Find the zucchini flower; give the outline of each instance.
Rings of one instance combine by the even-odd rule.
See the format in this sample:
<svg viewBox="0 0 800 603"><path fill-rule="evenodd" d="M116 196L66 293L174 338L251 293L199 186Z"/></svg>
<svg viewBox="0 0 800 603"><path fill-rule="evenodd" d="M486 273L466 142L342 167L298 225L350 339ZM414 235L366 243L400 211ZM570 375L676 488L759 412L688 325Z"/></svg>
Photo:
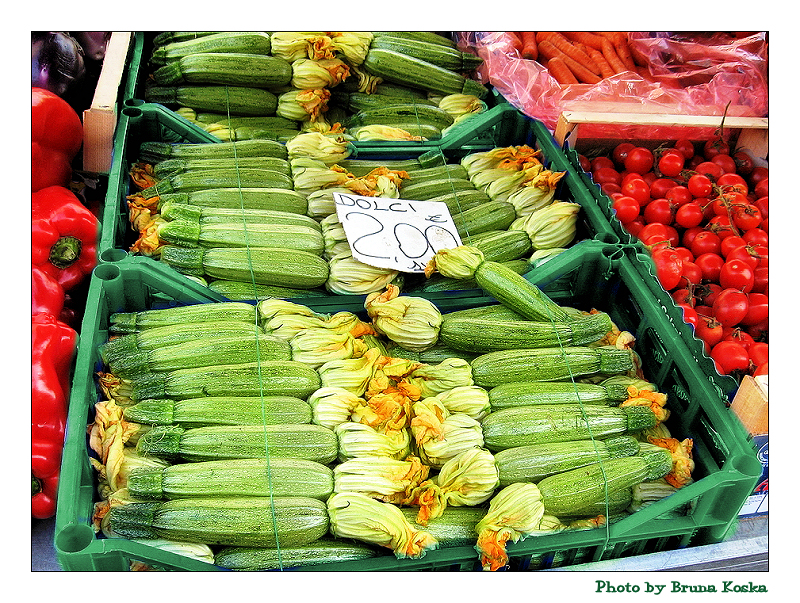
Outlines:
<svg viewBox="0 0 800 603"><path fill-rule="evenodd" d="M424 526L431 520L441 516L447 506L477 506L489 499L499 484L499 474L493 455L488 451L478 447L473 447L462 451L443 464L438 475L424 482L410 494L404 503L420 507L415 521Z"/></svg>
<svg viewBox="0 0 800 603"><path fill-rule="evenodd" d="M491 406L488 391L482 387L471 385L466 386L458 386L437 395L436 397L448 412L453 413L463 413L480 422L491 410Z"/></svg>
<svg viewBox="0 0 800 603"><path fill-rule="evenodd" d="M422 395L419 387L406 381L406 376L422 365L418 362L411 359L387 356L382 356L375 361L373 374L368 384L365 396L370 397L377 394L398 391L415 402Z"/></svg>
<svg viewBox="0 0 800 603"><path fill-rule="evenodd" d="M103 394L107 400L112 400L119 406L129 406L135 403L133 399L134 390L132 380L121 378L111 373L99 372L97 374L99 385Z"/></svg>
<svg viewBox="0 0 800 603"><path fill-rule="evenodd" d="M482 112L487 109L487 105L478 97L474 95L457 93L443 96L438 102L438 106L452 116L456 120L461 116L474 114Z"/></svg>
<svg viewBox="0 0 800 603"><path fill-rule="evenodd" d="M299 167L295 161L292 161L292 177L295 191L306 196L313 192L332 187L344 187L347 182L354 177L337 166L328 167L324 163L320 161L318 166L309 166Z"/></svg>
<svg viewBox="0 0 800 603"><path fill-rule="evenodd" d="M498 200L507 201L508 197L537 175L543 168L541 164L533 164L529 167L515 172L506 170L500 168L492 172L505 172L505 175L497 177L483 187L484 191L494 200ZM474 183L478 180L480 175L475 175Z"/></svg>
<svg viewBox="0 0 800 603"><path fill-rule="evenodd" d="M362 398L341 387L323 387L310 394L308 402L312 409L312 423L333 429L343 423L349 422L354 408L365 401Z"/></svg>
<svg viewBox="0 0 800 603"><path fill-rule="evenodd" d="M352 192L364 196L378 196L388 198L399 198L400 194L399 189L404 178L408 178L408 173L404 171L392 170L384 166L373 169L362 177L354 178L345 183L345 187Z"/></svg>
<svg viewBox="0 0 800 603"><path fill-rule="evenodd" d="M291 85L295 88L303 90L308 89L318 89L334 87L344 81L349 75L349 66L341 60L336 58L314 60L305 58L296 60L291 63L292 72Z"/></svg>
<svg viewBox="0 0 800 603"><path fill-rule="evenodd" d="M667 395L656 391L644 390L638 391L632 385L628 389L630 397L619 404L620 408L631 406L645 406L650 408L655 415L659 423L664 422L669 416L669 410L665 408L667 400Z"/></svg>
<svg viewBox="0 0 800 603"><path fill-rule="evenodd" d="M348 194L351 190L343 186L334 186L329 188L320 189L310 192L307 197L307 215L319 221L323 229L323 236L325 236L325 230L324 219L331 216L336 216L336 207L333 193L336 192ZM335 242L337 243L344 239L339 238ZM339 224L339 228L343 233L343 228ZM338 222L338 215L335 220Z"/></svg>
<svg viewBox="0 0 800 603"><path fill-rule="evenodd" d="M478 538L476 546L484 570L494 571L504 567L509 563L506 548L508 541L516 542L539 530L544 516L544 506L540 492L537 486L531 483L513 483L500 490L491 500L487 514L477 525ZM545 527L550 528L550 523Z"/></svg>
<svg viewBox="0 0 800 603"><path fill-rule="evenodd" d="M418 135L414 135L404 129L380 124L370 124L351 129L350 133L356 140L361 142L366 141L425 141L428 139Z"/></svg>
<svg viewBox="0 0 800 603"><path fill-rule="evenodd" d="M334 430L338 438L339 444L339 450L338 457L341 462L353 458L371 456L383 456L395 459L405 459L411 452L411 437L408 430L404 429L390 433L382 433L365 424L349 421L338 425Z"/></svg>
<svg viewBox="0 0 800 603"><path fill-rule="evenodd" d="M460 386L469 386L474 384L472 377L472 371L470 363L466 359L453 357L445 359L436 365L423 364L412 371L406 379L410 383L419 386L422 397L434 396Z"/></svg>
<svg viewBox="0 0 800 603"><path fill-rule="evenodd" d="M377 333L371 324L363 321L355 314L349 311L341 311L333 314L324 322L324 327L333 331L341 333L348 333L355 338L361 337L365 335L376 335Z"/></svg>
<svg viewBox="0 0 800 603"><path fill-rule="evenodd" d="M332 39L323 32L287 32L277 31L270 34L270 54L284 59L291 62L304 58L315 59L332 58L336 55L332 47Z"/></svg>
<svg viewBox="0 0 800 603"><path fill-rule="evenodd" d="M288 119L301 122L308 121L316 121L327 109L327 104L331 94L327 88L316 88L314 89L292 90L278 95L278 103L275 114Z"/></svg>
<svg viewBox="0 0 800 603"><path fill-rule="evenodd" d="M194 559L200 561L212 564L214 563L214 554L211 548L207 544L186 542L163 539L130 539L133 541L148 546ZM141 561L131 560L131 571L151 571L155 569L151 566Z"/></svg>
<svg viewBox="0 0 800 603"><path fill-rule="evenodd" d="M399 275L399 271L370 266L357 260L350 255L340 255L329 260L329 277L326 283L326 288L332 293L344 295L366 295L373 292L382 290Z"/></svg>
<svg viewBox="0 0 800 603"><path fill-rule="evenodd" d="M310 328L323 327L325 323L325 319L319 316L308 316L297 314L286 314L276 316L265 323L264 328L265 333L270 334L286 341L291 341L300 331Z"/></svg>
<svg viewBox="0 0 800 603"><path fill-rule="evenodd" d="M352 251L343 226L339 220L335 208L333 199L331 199L331 204L332 212L324 219L321 222L323 238L325 249L323 255L324 258L329 261L335 257L351 255ZM311 212L312 206L311 195L309 198L309 213Z"/></svg>
<svg viewBox="0 0 800 603"><path fill-rule="evenodd" d="M466 169L471 180L474 175L486 170L498 168L517 170L520 165L534 163L541 163L540 159L542 152L527 145L519 145L517 146L498 147L487 151L483 151L470 154L463 157L460 163Z"/></svg>
<svg viewBox="0 0 800 603"><path fill-rule="evenodd" d="M307 132L298 135L287 142L285 146L290 160L296 157L309 157L320 160L328 167L350 156L352 147L345 140L340 137L327 136L318 132Z"/></svg>
<svg viewBox="0 0 800 603"><path fill-rule="evenodd" d="M373 373L375 363L380 357L380 352L374 348L366 351L362 357L358 358L344 359L328 361L317 369L320 376L323 387L339 387L345 389L358 396L362 396L366 390Z"/></svg>
<svg viewBox="0 0 800 603"><path fill-rule="evenodd" d="M476 270L484 260L484 255L480 250L474 247L466 245L462 245L454 248L438 250L429 261L425 269L425 276L430 277L433 273L437 272L448 278L465 279L469 279L473 278Z"/></svg>
<svg viewBox="0 0 800 603"><path fill-rule="evenodd" d="M143 190L157 184L158 180L154 172L154 166L151 164L143 162L136 162L131 167L129 173L132 182L139 190Z"/></svg>
<svg viewBox="0 0 800 603"><path fill-rule="evenodd" d="M466 450L484 445L483 433L480 422L462 413L452 413L442 421L442 435L425 440L418 445L418 452L423 461L436 468L440 468L449 460Z"/></svg>
<svg viewBox="0 0 800 603"><path fill-rule="evenodd" d="M158 236L158 232L161 226L167 222L159 215L155 215L143 226L139 230L139 237L131 246L129 251L134 254L138 253L150 257L156 257L160 255L162 249L166 243Z"/></svg>
<svg viewBox="0 0 800 603"><path fill-rule="evenodd" d="M291 315L295 315L319 318L324 318L324 316L312 310L308 307L302 304L278 298L273 298L261 301L257 304L257 312L260 323L265 324L277 316Z"/></svg>
<svg viewBox="0 0 800 603"><path fill-rule="evenodd" d="M131 438L142 426L122 419L124 407L118 405L112 400L95 403L95 417L94 422L86 428L89 435L89 446L97 455L99 462L105 469L106 480L111 491L116 491L121 487L120 476L125 458L124 453L124 447Z"/></svg>
<svg viewBox="0 0 800 603"><path fill-rule="evenodd" d="M348 332L339 333L334 330L321 327L302 329L289 341L293 360L306 363L316 369L326 362L332 360L354 358L355 340Z"/></svg>
<svg viewBox="0 0 800 603"><path fill-rule="evenodd" d="M384 502L401 504L416 487L427 479L430 467L422 464L419 458L410 456L403 460L392 459L384 456L369 456L350 459L334 467L334 493L345 492L359 492Z"/></svg>
<svg viewBox="0 0 800 603"><path fill-rule="evenodd" d="M108 467L92 456L89 460L98 473L98 492L102 498L106 499L114 492L126 488L129 475L135 468L146 467L158 468L168 466L168 462L162 459L140 455L133 446L125 446L122 451L121 461Z"/></svg>
<svg viewBox="0 0 800 603"><path fill-rule="evenodd" d="M378 392L371 396L364 402L357 405L353 410L351 416L352 421L368 425L381 433L390 434L406 428L410 424L411 408L411 400L400 391Z"/></svg>
<svg viewBox="0 0 800 603"><path fill-rule="evenodd" d="M351 538L388 548L399 558L420 558L429 550L435 549L438 545L434 537L424 530L416 530L409 522L397 506L382 502L358 492L342 492L331 495L327 502L331 533L336 537Z"/></svg>
<svg viewBox="0 0 800 603"><path fill-rule="evenodd" d="M673 461L672 470L664 478L665 481L676 488L682 487L692 482L691 472L694 470L695 464L692 457L693 440L688 438L681 441L674 438L659 438L651 437L647 439L651 443L669 450L672 455Z"/></svg>
<svg viewBox="0 0 800 603"><path fill-rule="evenodd" d="M384 80L377 76L373 75L354 63L351 63L351 73L355 75L358 81L357 86L358 92L369 94L374 94L377 87Z"/></svg>
<svg viewBox="0 0 800 603"><path fill-rule="evenodd" d="M374 36L371 32L329 32L332 42L332 46L336 51L341 53L350 64L356 66L362 64L365 59Z"/></svg>
<svg viewBox="0 0 800 603"><path fill-rule="evenodd" d="M581 207L578 203L559 201L554 201L549 205L530 214L512 224L509 228L524 231L529 235L534 249L544 249L556 247L565 247L574 239L576 231L577 217Z"/></svg>
<svg viewBox="0 0 800 603"><path fill-rule="evenodd" d="M441 314L433 303L424 298L409 296L400 296L399 287L390 283L384 292L375 292L368 295L365 301L364 306L377 331L401 346L412 351L422 351L431 347L438 341L438 335L442 320Z"/></svg>

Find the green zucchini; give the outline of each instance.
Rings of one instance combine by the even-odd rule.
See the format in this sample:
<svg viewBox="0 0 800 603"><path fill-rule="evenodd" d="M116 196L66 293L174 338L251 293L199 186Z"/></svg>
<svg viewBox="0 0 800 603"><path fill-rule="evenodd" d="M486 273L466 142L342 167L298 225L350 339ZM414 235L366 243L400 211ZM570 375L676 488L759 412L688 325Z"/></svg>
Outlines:
<svg viewBox="0 0 800 603"><path fill-rule="evenodd" d="M279 171L256 168L233 168L228 169L193 171L174 174L141 191L141 195L146 199L170 193L191 192L216 188L257 187L293 189L294 183L292 177Z"/></svg>
<svg viewBox="0 0 800 603"><path fill-rule="evenodd" d="M209 283L208 288L230 300L241 301L257 301L273 298L280 298L284 299L293 298L318 297L325 297L329 294L321 289L301 289L285 287L255 284L251 282L218 279Z"/></svg>
<svg viewBox="0 0 800 603"><path fill-rule="evenodd" d="M169 44L174 43L204 38L210 35L223 34L227 36L229 32L207 31L164 31L157 34L153 39L153 44L155 48L163 47Z"/></svg>
<svg viewBox="0 0 800 603"><path fill-rule="evenodd" d="M224 547L215 554L215 564L226 569L241 571L255 571L285 569L367 559L377 555L375 548L363 543L334 539L330 537L323 537L307 545L277 548L255 547Z"/></svg>
<svg viewBox="0 0 800 603"><path fill-rule="evenodd" d="M627 391L623 387L606 386L599 384L566 381L562 382L537 381L513 382L497 385L489 390L490 403L493 409L499 410L505 408L543 404L584 404L614 406L628 398Z"/></svg>
<svg viewBox="0 0 800 603"><path fill-rule="evenodd" d="M244 86L198 85L180 85L178 86L152 86L145 89L144 96L147 102L172 106L177 105L191 108L197 111L206 111L230 113L232 115L255 116L263 116L274 115L278 107L278 98L276 94L267 89Z"/></svg>
<svg viewBox="0 0 800 603"><path fill-rule="evenodd" d="M502 228L482 231L477 233L470 232L468 238L469 244L480 250L483 254L485 260L499 262L501 263L522 258L531 254L533 250L531 239L523 230L507 230ZM456 216L458 212L450 212Z"/></svg>
<svg viewBox="0 0 800 603"><path fill-rule="evenodd" d="M263 187L249 187L245 188L232 187L226 188L208 189L186 193L173 193L160 195L159 208L168 202L172 202L200 207L235 209L277 210L301 215L305 215L308 209L306 197L294 190Z"/></svg>
<svg viewBox="0 0 800 603"><path fill-rule="evenodd" d="M472 54L462 52L452 46L440 43L408 38L397 36L379 36L372 41L371 49L378 48L397 52L426 61L443 68L458 72L473 70L482 63L482 59Z"/></svg>
<svg viewBox="0 0 800 603"><path fill-rule="evenodd" d="M291 63L280 57L263 54L236 52L202 52L183 56L160 67L153 72L152 77L156 85L163 86L186 84L218 85L274 89L278 89L289 84L292 77Z"/></svg>
<svg viewBox="0 0 800 603"><path fill-rule="evenodd" d="M460 191L475 190L475 187L469 179L444 177L425 181L403 184L400 189L400 197L403 199L408 199L424 201L443 195L451 195Z"/></svg>
<svg viewBox="0 0 800 603"><path fill-rule="evenodd" d="M303 251L321 256L325 248L323 237L320 229L306 225L297 225L247 222L232 218L227 222L199 223L188 220L173 220L160 225L158 229L158 237L169 244L190 247L246 247L250 246L261 247L270 247Z"/></svg>
<svg viewBox="0 0 800 603"><path fill-rule="evenodd" d="M507 229L516 218L516 211L511 203L504 201L492 200L481 205L452 214L452 218L459 234L464 239L487 231Z"/></svg>
<svg viewBox="0 0 800 603"><path fill-rule="evenodd" d="M291 169L287 160L279 157L267 156L247 156L245 157L231 157L196 159L170 159L156 163L153 167L155 177L160 180L167 178L175 174L198 170L209 170L222 169L229 170L239 168L257 168L280 172L291 176Z"/></svg>
<svg viewBox="0 0 800 603"><path fill-rule="evenodd" d="M359 92L352 92L350 93L339 93L342 95L340 101L352 114L357 114L361 111L397 105L410 106L419 105L436 106L435 102L422 98L412 99L402 96L391 96L383 94L370 94Z"/></svg>
<svg viewBox="0 0 800 603"><path fill-rule="evenodd" d="M271 39L268 33L251 31L252 32L221 32L172 42L157 46L153 51L150 58L151 65L159 66L191 54L210 52L219 53L243 53L269 55L271 48Z"/></svg>
<svg viewBox="0 0 800 603"><path fill-rule="evenodd" d="M252 304L241 302L209 302L174 306L157 309L144 310L136 312L121 312L113 313L109 318L109 332L113 334L133 333L147 329L169 325L181 325L186 326L196 322L219 321L230 321L243 322L256 325L257 316L256 309Z"/></svg>
<svg viewBox="0 0 800 603"><path fill-rule="evenodd" d="M248 224L270 224L292 226L302 226L321 232L321 227L319 223L308 216L295 213L277 210L244 209L238 208L222 208L204 207L178 203L174 201L168 201L160 204L159 213L164 220L174 220L179 219L192 221L202 225L226 223L237 220L246 222Z"/></svg>
<svg viewBox="0 0 800 603"><path fill-rule="evenodd" d="M412 507L401 507L401 511L413 528L417 530L424 530L433 536L442 548L474 545L477 538L476 528L477 524L486 514L486 509L478 507L464 507L447 506L439 517L431 519L423 526L416 522L419 509Z"/></svg>
<svg viewBox="0 0 800 603"><path fill-rule="evenodd" d="M385 124L389 125L397 123L424 124L429 124L437 127L441 130L453 124L453 116L437 106L420 103L406 103L404 104L393 104L361 110L350 117L345 125L349 128L360 126L378 124Z"/></svg>
<svg viewBox="0 0 800 603"><path fill-rule="evenodd" d="M188 143L174 143L155 141L145 141L140 144L139 153L140 161L154 164L169 159L195 160L200 159L239 159L245 157L275 157L287 160L288 154L285 145L270 140L254 140L234 143L230 142Z"/></svg>

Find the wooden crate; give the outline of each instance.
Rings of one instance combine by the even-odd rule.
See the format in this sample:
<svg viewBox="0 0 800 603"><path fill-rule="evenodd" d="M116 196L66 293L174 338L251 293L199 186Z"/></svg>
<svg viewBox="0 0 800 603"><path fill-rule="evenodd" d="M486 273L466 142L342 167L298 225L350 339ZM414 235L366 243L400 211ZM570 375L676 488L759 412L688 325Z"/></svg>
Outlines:
<svg viewBox="0 0 800 603"><path fill-rule="evenodd" d="M754 436L768 434L768 382L766 376L756 377L745 375L731 403L731 409L739 418L750 434Z"/></svg>
<svg viewBox="0 0 800 603"><path fill-rule="evenodd" d="M114 132L116 128L119 90L133 36L133 32L112 32L106 51L101 71L90 108L83 112L83 122L84 134L82 166L85 172L107 173L111 170Z"/></svg>
<svg viewBox="0 0 800 603"><path fill-rule="evenodd" d="M673 131L680 132L688 138L694 140L709 138L708 134L720 125L723 116L717 115L700 116L696 115L603 111L585 111L570 110L562 112L557 122L554 134L555 141L562 146L566 143L578 152L592 145L608 146L620 142L620 138L612 139L606 138L600 139L581 136L582 127L593 125L617 126L635 129L642 132L649 130ZM724 120L724 128L728 139L734 143L736 147L748 151L757 163L766 163L768 156L768 118L745 117L728 115ZM654 147L669 140L662 137L650 140L650 146Z"/></svg>

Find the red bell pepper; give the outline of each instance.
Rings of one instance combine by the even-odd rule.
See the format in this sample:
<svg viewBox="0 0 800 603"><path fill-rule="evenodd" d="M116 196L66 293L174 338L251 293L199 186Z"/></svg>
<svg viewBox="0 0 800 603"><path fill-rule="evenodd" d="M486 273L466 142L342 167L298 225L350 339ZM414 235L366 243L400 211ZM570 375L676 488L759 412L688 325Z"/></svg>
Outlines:
<svg viewBox="0 0 800 603"><path fill-rule="evenodd" d="M99 231L99 220L69 189L59 186L50 186L32 194L32 263L59 283L66 292L81 283L97 264L96 249Z"/></svg>
<svg viewBox="0 0 800 603"><path fill-rule="evenodd" d="M31 461L33 488L32 501L32 516L41 519L53 516L56 504L55 491L60 470L67 416L71 366L77 343L77 332L48 313L36 313L32 318L32 457Z"/></svg>
<svg viewBox="0 0 800 603"><path fill-rule="evenodd" d="M32 192L54 185L67 186L71 180L72 162L80 149L83 141L83 126L77 113L66 101L55 94L42 88L32 87L32 113L31 117L32 151Z"/></svg>
<svg viewBox="0 0 800 603"><path fill-rule="evenodd" d="M42 312L48 313L58 317L64 308L65 300L65 292L59 282L39 266L32 265L32 314L36 314Z"/></svg>

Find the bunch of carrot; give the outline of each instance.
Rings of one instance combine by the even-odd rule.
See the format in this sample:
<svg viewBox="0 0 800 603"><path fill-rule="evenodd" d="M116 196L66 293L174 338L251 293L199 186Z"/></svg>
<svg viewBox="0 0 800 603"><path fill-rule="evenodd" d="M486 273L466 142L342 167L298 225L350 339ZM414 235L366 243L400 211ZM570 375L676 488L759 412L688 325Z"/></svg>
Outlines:
<svg viewBox="0 0 800 603"><path fill-rule="evenodd" d="M634 62L626 32L507 32L511 35L515 45L522 58L537 61L548 69L551 75L561 84L596 83L607 77L626 71L631 71L641 74L641 67Z"/></svg>

